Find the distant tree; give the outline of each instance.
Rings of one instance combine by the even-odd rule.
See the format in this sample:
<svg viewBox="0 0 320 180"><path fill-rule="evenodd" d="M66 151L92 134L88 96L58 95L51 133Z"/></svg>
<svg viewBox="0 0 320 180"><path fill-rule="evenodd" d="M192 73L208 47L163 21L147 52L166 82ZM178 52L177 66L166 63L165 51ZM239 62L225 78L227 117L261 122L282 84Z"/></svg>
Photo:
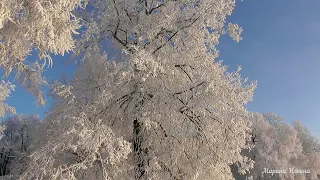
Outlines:
<svg viewBox="0 0 320 180"><path fill-rule="evenodd" d="M250 150L244 150L243 154L251 158L254 162L254 167L249 173L244 176L241 176L235 173L235 177L242 177L239 179L243 179L247 176L250 177L250 176L254 179L268 179L272 180L285 179L291 179L295 178L293 174L288 172L281 174L276 174L264 173L266 167L271 170L288 170L295 167L291 164L291 160L300 156L302 151L301 145L298 139L297 139L295 130L284 122L282 121L280 117L272 113L267 113L262 115L258 113L252 113L252 117L251 120L252 124L251 135L251 143L255 146Z"/></svg>
<svg viewBox="0 0 320 180"><path fill-rule="evenodd" d="M0 176L7 175L10 171L10 166L18 161L14 158L19 158L21 155L26 153L29 148L31 144L32 139L34 138L34 134L40 124L40 120L38 116L32 115L17 115L10 117L1 122L1 125L6 127L3 133L3 137L0 141Z"/></svg>
<svg viewBox="0 0 320 180"><path fill-rule="evenodd" d="M302 143L303 151L305 154L316 153L320 153L320 144L319 139L312 135L308 129L308 128L302 125L300 121L294 121L293 124L294 129L297 131L297 135L301 142Z"/></svg>
<svg viewBox="0 0 320 180"><path fill-rule="evenodd" d="M318 139L310 133L310 132L307 127L303 126L300 121L294 121L293 124L294 129L297 131L297 137L299 138L302 145L302 153L303 153L302 157L301 157L294 162L298 165L299 165L301 169L309 169L311 173L306 175L307 178L312 179L317 179L320 174L320 143Z"/></svg>
<svg viewBox="0 0 320 180"><path fill-rule="evenodd" d="M262 114L264 121L276 128L278 128L280 124L283 124L284 123L282 118L278 115L274 113L270 112L268 113L262 113Z"/></svg>
<svg viewBox="0 0 320 180"><path fill-rule="evenodd" d="M235 72L227 72L227 68L214 59L219 55L215 48L221 35L227 33L238 42L242 29L234 24L226 23L226 16L230 15L235 5L234 0L175 1L171 0L157 1L91 0L89 4L90 8L78 11L77 16L81 17L86 29L77 44L76 54L81 55L83 63L76 73L70 85L58 83L52 86L59 100L45 120L42 127L43 135L30 159L27 170L19 177L25 179L117 179L232 179L230 164L237 163L242 173L248 171L252 165L252 161L239 153L243 149L248 147L245 140L249 138L249 113L244 107L252 98L256 83L247 83L247 79L242 79L239 74L240 68ZM105 40L115 43L114 49L124 51L125 59L122 63L108 60L108 54L103 53Z"/></svg>
<svg viewBox="0 0 320 180"><path fill-rule="evenodd" d="M251 143L255 146L250 150L243 150L242 153L251 158L254 162L254 166L250 173L243 175L236 173L237 167L232 166L235 179L244 179L247 177L251 177L252 179L271 180L285 180L289 179L300 180L304 180L308 179L312 180L316 180L319 173L320 167L319 154L313 153L306 153L303 147L308 143L303 143L307 133L310 137L312 136L307 129L300 124L300 122L294 122L294 127L284 122L281 117L273 113L265 113L262 115L258 113L252 113L252 117L251 119L252 125L251 134L252 132ZM286 170L286 173L276 173L272 175L271 173L264 173L266 169L273 170ZM289 168L293 169L306 170L306 173L291 173ZM315 147L316 141L314 141L313 147ZM300 128L300 132L295 130ZM302 132L305 136L301 136Z"/></svg>

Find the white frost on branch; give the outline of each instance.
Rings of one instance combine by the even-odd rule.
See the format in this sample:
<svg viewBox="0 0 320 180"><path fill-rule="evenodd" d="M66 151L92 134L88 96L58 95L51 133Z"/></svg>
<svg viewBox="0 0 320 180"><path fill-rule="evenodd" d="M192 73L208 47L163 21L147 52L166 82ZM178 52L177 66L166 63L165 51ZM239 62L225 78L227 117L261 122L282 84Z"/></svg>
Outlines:
<svg viewBox="0 0 320 180"><path fill-rule="evenodd" d="M28 1L24 0L0 0L0 68L4 69L6 75L9 75L13 71L24 74L24 79L34 85L31 87L24 84L29 91L36 96L39 104L43 105L44 103L40 89L39 80L36 80L28 75L32 71L42 75L42 70L45 64L52 65L51 53L56 54L64 55L64 53L72 51L75 46L73 35L78 33L75 31L80 28L79 19L72 14L72 11L79 7L85 7L87 0L32 0ZM25 60L33 50L37 52L38 58L44 60L43 65L35 71Z"/></svg>
<svg viewBox="0 0 320 180"><path fill-rule="evenodd" d="M15 109L12 107L5 104L5 102L11 91L15 89L14 88L15 86L9 82L2 81L0 85L0 117L3 117L5 114L7 112L15 114Z"/></svg>

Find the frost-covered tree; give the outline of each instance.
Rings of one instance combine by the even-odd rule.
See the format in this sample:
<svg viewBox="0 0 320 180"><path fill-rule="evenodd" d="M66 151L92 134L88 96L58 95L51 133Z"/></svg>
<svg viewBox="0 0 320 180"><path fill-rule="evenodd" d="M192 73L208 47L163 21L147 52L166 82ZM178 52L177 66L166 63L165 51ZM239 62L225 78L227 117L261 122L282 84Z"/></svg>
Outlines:
<svg viewBox="0 0 320 180"><path fill-rule="evenodd" d="M318 139L310 133L310 132L307 127L303 126L300 121L294 121L293 124L294 129L296 130L298 134L297 135L301 142L302 143L303 151L305 154L314 153L320 153L320 144L319 139Z"/></svg>
<svg viewBox="0 0 320 180"><path fill-rule="evenodd" d="M5 126L6 126L6 128L4 132L4 136L1 140L2 145L3 144L10 144L10 147L22 151L26 151L30 145L31 138L30 138L34 132L35 129L39 126L40 122L39 116L35 115L17 115L10 117L0 123Z"/></svg>
<svg viewBox="0 0 320 180"><path fill-rule="evenodd" d="M37 128L40 124L40 120L38 116L32 115L16 115L6 119L1 122L1 125L6 127L3 133L3 137L0 141L0 175L2 176L8 174L11 170L10 166L15 166L19 162L19 158L25 154L28 151L32 141L34 139L34 135L37 130Z"/></svg>
<svg viewBox="0 0 320 180"><path fill-rule="evenodd" d="M279 174L264 173L266 168L273 170L281 170L285 169L285 170L289 171L289 168L298 168L292 164L291 160L296 158L300 156L302 151L301 145L296 135L297 134L293 127L289 125L282 121L280 117L272 113L268 113L261 115L257 113L253 113L252 124L252 138L251 140L254 145L254 147L251 151L247 152L254 162L255 160L254 167L249 174L254 177L252 179L292 179L297 178L293 174L288 172Z"/></svg>
<svg viewBox="0 0 320 180"><path fill-rule="evenodd" d="M8 105L5 102L11 91L14 90L14 85L9 82L2 81L0 85L0 117L4 117L5 113L9 112L10 113L15 114L15 108ZM2 130L1 131L2 133Z"/></svg>
<svg viewBox="0 0 320 180"><path fill-rule="evenodd" d="M41 174L44 167L48 168L45 172L59 173L58 177L73 178L81 178L86 170L79 171L81 175L74 173L79 169L84 168L83 164L100 170L100 176L107 175L116 179L142 179L146 177L158 179L210 179L217 177L228 179L232 178L228 165L236 162L245 164L246 158L238 153L242 148L246 148L245 142L249 128L247 120L247 112L243 107L239 98L243 98L242 94L250 98L254 85L243 88L238 73L224 75L226 68L219 63L213 63L208 60L208 64L204 67L194 66L197 70L199 80L194 74L196 83L188 85L179 82L184 72L179 71L170 61L164 68L164 72L174 71L170 74L159 73L156 77L149 77L143 82L141 77L133 75L136 70L132 64L126 63L117 64L110 62L103 56L92 61L88 61L78 70L72 88L57 85L60 96L69 96L64 101L56 106L46 120L50 130L45 130L49 137L43 142L49 142L34 153L34 162L30 166L28 177ZM122 171L110 171L111 167L106 168L106 174L103 170L103 165L110 166L116 159L109 160L110 156L122 159L129 158L118 168ZM115 147L124 150L123 156L113 155ZM60 172L54 169L55 165L62 168ZM86 172L92 176L95 172ZM210 88L209 82L214 83ZM49 152L55 156L48 156ZM119 139L115 138L120 136L123 140ZM221 93L225 93L223 97L221 97ZM121 141L122 146L118 147ZM105 151L109 152L101 155ZM131 148L128 143L132 144ZM93 83L93 79L97 84Z"/></svg>
<svg viewBox="0 0 320 180"><path fill-rule="evenodd" d="M316 180L319 173L319 156L316 154L306 154L303 150L303 140L296 130L298 125L302 128L302 125L296 123L294 127L286 123L277 115L273 113L265 113L262 115L258 113L252 113L251 123L252 122L251 134L252 132L251 143L255 146L250 150L243 150L243 154L251 158L254 162L254 167L250 172L245 175L240 175L235 172L236 168L234 167L233 171L236 179L244 179L251 176L254 179L268 179L272 180L285 179L304 180L309 179ZM286 170L286 173L269 173L275 170ZM291 173L295 170L307 171L304 173ZM308 130L304 128L304 132L308 132ZM268 171L268 174L263 172Z"/></svg>
<svg viewBox="0 0 320 180"><path fill-rule="evenodd" d="M308 128L302 125L300 121L293 121L293 126L297 133L297 137L299 138L302 145L303 154L300 158L295 161L296 164L300 166L301 169L310 169L311 173L306 176L307 178L312 179L319 179L320 175L320 143L318 139L309 132Z"/></svg>
<svg viewBox="0 0 320 180"><path fill-rule="evenodd" d="M15 114L16 113L15 108L8 105L5 102L7 98L11 92L14 88L15 86L9 82L5 82L3 79L0 84L0 116L1 118L5 116L6 112L7 113ZM3 136L3 133L5 129L5 127L4 125L0 125L0 140Z"/></svg>
<svg viewBox="0 0 320 180"><path fill-rule="evenodd" d="M52 65L52 60L50 57L50 53L59 54L63 55L65 53L71 51L74 47L74 39L73 35L78 33L75 31L80 28L79 20L71 12L78 7L83 7L87 0L4 0L0 0L0 68L4 69L6 75L13 71L17 71L17 76L26 89L36 96L39 104L45 104L39 86L45 82L41 75L43 70L43 66L49 61L48 65ZM35 63L25 62L26 57L30 54L31 51L36 51L39 58L45 60L42 64L36 60Z"/></svg>
<svg viewBox="0 0 320 180"><path fill-rule="evenodd" d="M74 13L82 19L85 30L77 45L76 53L82 57L83 64L77 71L70 85L55 83L53 88L59 99L44 123L42 130L45 134L32 155L27 169L19 176L23 179L84 179L89 178L97 179L233 179L229 165L236 163L239 167L240 172L245 173L252 165L251 160L240 154L241 150L248 147L247 142L250 127L249 114L244 107L252 98L256 83L247 83L247 79L242 79L238 71L230 73L225 66L216 60L218 53L215 48L221 35L227 33L236 41L240 40L241 28L234 24L226 23L226 16L230 15L236 2L232 0L177 1L173 0L134 0L130 1L116 0L91 0L86 9ZM124 52L125 60L121 62L111 61L103 51L105 41L111 41L115 49Z"/></svg>

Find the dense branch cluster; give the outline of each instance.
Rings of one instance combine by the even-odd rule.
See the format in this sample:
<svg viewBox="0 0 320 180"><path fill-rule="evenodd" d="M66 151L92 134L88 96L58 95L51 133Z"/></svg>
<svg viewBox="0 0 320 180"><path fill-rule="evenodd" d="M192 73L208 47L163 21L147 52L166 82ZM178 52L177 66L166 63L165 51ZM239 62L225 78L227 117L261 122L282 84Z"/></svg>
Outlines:
<svg viewBox="0 0 320 180"><path fill-rule="evenodd" d="M0 5L0 67L4 69L7 76L13 71L18 72L17 76L22 80L22 84L33 94L36 96L39 104L43 105L44 101L39 87L44 84L44 80L41 75L43 68L47 60L49 65L53 64L49 53L65 55L63 54L70 51L75 47L73 35L78 33L75 31L80 28L79 20L71 12L78 7L85 5L86 0L49 0L32 0L28 1L24 0L1 0ZM26 57L30 54L33 49L37 52L39 59L43 59L44 63L40 65L37 61L33 62L25 62Z"/></svg>
<svg viewBox="0 0 320 180"><path fill-rule="evenodd" d="M0 117L2 117L4 116L6 112L15 113L15 109L14 108L9 106L10 105L5 104L5 102L11 91L14 90L14 84L13 86L10 82L6 82L2 80L1 84L0 85Z"/></svg>
<svg viewBox="0 0 320 180"><path fill-rule="evenodd" d="M272 180L281 179L318 179L319 177L320 164L318 160L320 157L320 149L314 149L310 153L311 148L319 147L320 143L315 137L311 135L309 131L297 121L290 125L286 123L278 116L272 113L267 113L262 115L258 113L252 113L251 123L252 121L251 136L251 141L254 146L251 150L243 150L242 154L248 156L255 162L254 167L250 172L245 175L240 175L236 172L237 168L233 167L234 177L237 179L243 179L247 176L252 176L253 179L268 179ZM277 170L286 170L286 173L266 173L266 169ZM294 173L291 173L295 171L301 171ZM314 139L311 141L308 139Z"/></svg>

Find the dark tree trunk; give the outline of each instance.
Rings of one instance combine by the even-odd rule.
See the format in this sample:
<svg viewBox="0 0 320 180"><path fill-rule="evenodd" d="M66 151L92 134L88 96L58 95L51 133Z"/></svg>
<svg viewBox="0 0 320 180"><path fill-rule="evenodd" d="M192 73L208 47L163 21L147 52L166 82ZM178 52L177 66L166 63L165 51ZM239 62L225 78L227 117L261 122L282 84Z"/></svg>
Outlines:
<svg viewBox="0 0 320 180"><path fill-rule="evenodd" d="M135 174L135 180L144 180L148 179L148 178L145 167L148 166L148 148L142 148L142 144L145 140L145 138L141 132L142 128L142 126L140 122L139 123L137 119L133 121L133 127L134 127L133 131L134 139L133 143L134 155L134 160L135 166L134 170Z"/></svg>
<svg viewBox="0 0 320 180"><path fill-rule="evenodd" d="M24 146L24 139L23 132L22 130L21 137L21 152L23 152Z"/></svg>

